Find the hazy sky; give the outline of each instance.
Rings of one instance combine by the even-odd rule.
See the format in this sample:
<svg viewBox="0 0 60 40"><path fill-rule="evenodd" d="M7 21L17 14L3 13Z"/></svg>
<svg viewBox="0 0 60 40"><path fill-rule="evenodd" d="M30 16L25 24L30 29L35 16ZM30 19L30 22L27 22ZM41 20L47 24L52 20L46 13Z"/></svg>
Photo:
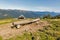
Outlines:
<svg viewBox="0 0 60 40"><path fill-rule="evenodd" d="M60 12L60 0L0 0L0 9L19 9L24 10L37 11L51 11Z"/></svg>

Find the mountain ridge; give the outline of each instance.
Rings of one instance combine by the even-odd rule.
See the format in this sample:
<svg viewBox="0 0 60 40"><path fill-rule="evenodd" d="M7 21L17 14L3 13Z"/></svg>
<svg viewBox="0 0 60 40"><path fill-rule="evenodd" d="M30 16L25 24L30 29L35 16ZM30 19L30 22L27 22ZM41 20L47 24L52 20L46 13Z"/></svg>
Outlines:
<svg viewBox="0 0 60 40"><path fill-rule="evenodd" d="M28 18L32 18L39 17L49 14L52 16L55 16L60 14L60 13L53 12L43 11L45 12L35 11L37 12L33 11L21 10L14 9L16 10L8 9L0 9L0 18L10 18L8 17L16 18L20 16L21 15L23 15Z"/></svg>

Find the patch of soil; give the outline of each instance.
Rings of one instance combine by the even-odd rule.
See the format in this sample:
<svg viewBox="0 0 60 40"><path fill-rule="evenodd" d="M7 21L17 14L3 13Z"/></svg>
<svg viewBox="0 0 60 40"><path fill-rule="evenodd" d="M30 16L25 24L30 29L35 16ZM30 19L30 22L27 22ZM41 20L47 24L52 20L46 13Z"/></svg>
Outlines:
<svg viewBox="0 0 60 40"><path fill-rule="evenodd" d="M11 23L0 25L0 36L1 36L5 39L12 37L19 34L21 35L24 31L35 32L37 31L35 30L42 29L44 28L42 27L50 24L46 21L39 21L39 23L38 24L34 23L22 26L18 29L14 28L12 30L11 25Z"/></svg>

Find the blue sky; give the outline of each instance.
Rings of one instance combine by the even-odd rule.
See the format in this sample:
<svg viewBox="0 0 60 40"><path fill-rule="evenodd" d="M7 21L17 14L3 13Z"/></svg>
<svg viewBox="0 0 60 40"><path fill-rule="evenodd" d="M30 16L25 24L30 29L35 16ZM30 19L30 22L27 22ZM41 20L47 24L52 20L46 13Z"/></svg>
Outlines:
<svg viewBox="0 0 60 40"><path fill-rule="evenodd" d="M60 12L60 0L0 0L0 9L19 9L24 10L37 11L49 11Z"/></svg>

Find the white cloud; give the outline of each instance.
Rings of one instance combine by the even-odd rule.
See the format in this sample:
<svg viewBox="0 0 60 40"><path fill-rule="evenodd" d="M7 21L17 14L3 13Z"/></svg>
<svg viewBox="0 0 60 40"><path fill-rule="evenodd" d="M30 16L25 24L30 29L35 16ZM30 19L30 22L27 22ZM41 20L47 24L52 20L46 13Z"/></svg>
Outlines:
<svg viewBox="0 0 60 40"><path fill-rule="evenodd" d="M60 10L55 8L45 7L36 7L37 11L45 11L56 12L60 12Z"/></svg>
<svg viewBox="0 0 60 40"><path fill-rule="evenodd" d="M13 6L13 5L8 6L4 6L0 5L0 9L11 9L15 10L13 9L23 10L34 11L45 11L56 12L60 12L60 9L48 7L40 7L42 6L36 7L30 7L28 8L20 6L22 7Z"/></svg>
<svg viewBox="0 0 60 40"><path fill-rule="evenodd" d="M28 8L22 7L10 6L0 6L0 9L10 9L15 10L13 9L22 10L30 10Z"/></svg>

